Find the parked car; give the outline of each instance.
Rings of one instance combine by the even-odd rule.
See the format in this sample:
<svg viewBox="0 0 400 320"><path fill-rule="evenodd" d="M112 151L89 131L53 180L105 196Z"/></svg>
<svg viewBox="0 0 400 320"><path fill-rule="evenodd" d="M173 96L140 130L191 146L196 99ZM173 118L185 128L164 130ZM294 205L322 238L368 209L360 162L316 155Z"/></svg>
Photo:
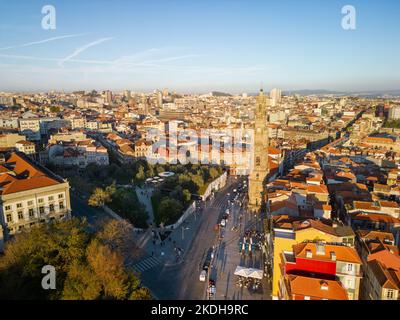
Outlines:
<svg viewBox="0 0 400 320"><path fill-rule="evenodd" d="M201 282L205 282L206 280L207 275L207 271L206 270L202 270L200 274L199 279Z"/></svg>
<svg viewBox="0 0 400 320"><path fill-rule="evenodd" d="M225 227L226 225L226 220L224 219L222 219L220 223L222 227Z"/></svg>

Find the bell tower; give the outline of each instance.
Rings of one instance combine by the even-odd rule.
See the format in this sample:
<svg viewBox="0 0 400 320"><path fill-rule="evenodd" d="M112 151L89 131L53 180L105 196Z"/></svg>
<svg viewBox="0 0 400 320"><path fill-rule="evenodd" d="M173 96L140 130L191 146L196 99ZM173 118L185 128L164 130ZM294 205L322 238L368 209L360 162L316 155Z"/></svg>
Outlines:
<svg viewBox="0 0 400 320"><path fill-rule="evenodd" d="M269 100L264 94L262 88L259 95L256 100L256 108L254 116L255 117L254 132L254 141L252 159L252 165L251 172L249 176L249 187L248 191L249 201L249 208L255 211L259 211L262 205L264 188L263 185L264 180L269 171L268 162L268 148L269 144L268 129L266 125L267 117L266 113Z"/></svg>

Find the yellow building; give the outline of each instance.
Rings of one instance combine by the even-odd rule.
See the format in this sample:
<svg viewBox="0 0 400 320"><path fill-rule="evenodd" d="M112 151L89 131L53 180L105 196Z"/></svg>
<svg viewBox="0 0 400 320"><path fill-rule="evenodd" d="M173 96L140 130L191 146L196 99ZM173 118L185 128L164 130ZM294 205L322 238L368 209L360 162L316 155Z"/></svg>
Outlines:
<svg viewBox="0 0 400 320"><path fill-rule="evenodd" d="M286 215L276 216L273 219L273 276L272 295L273 299L278 299L279 293L279 282L282 275L280 263L281 261L281 255L286 251L293 251L293 245L301 243L305 241L320 241L334 243L343 243L353 247L354 245L355 235L352 229L347 226L331 226L317 220L296 218L290 217Z"/></svg>

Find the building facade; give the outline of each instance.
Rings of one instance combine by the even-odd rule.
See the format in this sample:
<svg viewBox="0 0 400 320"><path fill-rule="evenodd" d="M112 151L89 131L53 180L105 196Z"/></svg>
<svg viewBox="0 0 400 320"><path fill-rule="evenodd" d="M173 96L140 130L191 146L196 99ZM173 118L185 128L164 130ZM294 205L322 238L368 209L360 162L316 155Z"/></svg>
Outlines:
<svg viewBox="0 0 400 320"><path fill-rule="evenodd" d="M51 172L35 163L27 157L20 153L12 153L4 162L0 164L0 224L4 232L4 238L6 239L24 229L27 229L37 224L57 220L70 218L71 210L69 187L69 183Z"/></svg>

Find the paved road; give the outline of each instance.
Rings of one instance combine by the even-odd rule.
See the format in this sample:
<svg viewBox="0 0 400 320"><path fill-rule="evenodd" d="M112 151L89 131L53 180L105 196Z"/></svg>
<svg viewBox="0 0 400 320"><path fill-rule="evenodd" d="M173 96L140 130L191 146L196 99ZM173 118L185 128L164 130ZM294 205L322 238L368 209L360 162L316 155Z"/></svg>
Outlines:
<svg viewBox="0 0 400 320"><path fill-rule="evenodd" d="M207 252L214 244L216 240L217 234L214 230L215 225L218 224L227 206L227 194L232 192L242 181L242 179L235 180L234 178L230 178L225 188L216 194L215 198L209 202L203 212L197 219L202 219L198 221L197 227L186 231L194 233L191 245L186 253L182 263L172 266L166 266L162 264L155 265L151 265L149 269L142 267L141 277L143 284L150 288L154 295L159 299L179 299L198 300L205 299L206 295L206 284L199 281L199 276Z"/></svg>
<svg viewBox="0 0 400 320"><path fill-rule="evenodd" d="M229 208L231 213L226 226L225 237L218 243L215 266L211 275L212 279L216 280L216 299L243 300L263 300L270 299L270 289L267 281L262 281L262 285L256 290L240 287L236 285L237 276L233 275L236 267L239 266L264 270L263 254L261 250L252 251L251 254L243 252L239 253L239 241L243 240L245 232L251 230L263 232L261 216L253 214L246 209L246 205L240 206L247 202L247 189L238 194L238 201L231 201Z"/></svg>

